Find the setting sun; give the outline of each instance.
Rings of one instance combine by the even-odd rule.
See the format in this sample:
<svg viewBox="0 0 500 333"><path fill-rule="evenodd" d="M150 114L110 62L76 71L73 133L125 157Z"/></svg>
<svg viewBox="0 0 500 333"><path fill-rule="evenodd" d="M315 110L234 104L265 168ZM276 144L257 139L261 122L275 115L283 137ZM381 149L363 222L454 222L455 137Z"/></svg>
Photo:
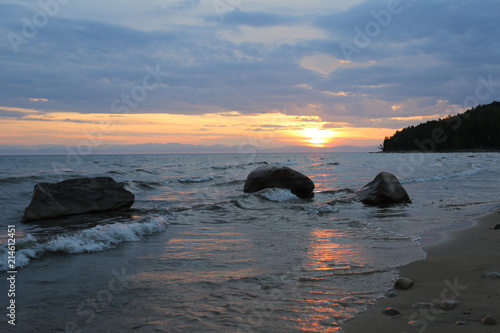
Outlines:
<svg viewBox="0 0 500 333"><path fill-rule="evenodd" d="M324 146L335 134L336 133L331 130L327 129L311 128L307 128L302 131L302 135L310 139L307 140L311 146L318 147L324 147Z"/></svg>

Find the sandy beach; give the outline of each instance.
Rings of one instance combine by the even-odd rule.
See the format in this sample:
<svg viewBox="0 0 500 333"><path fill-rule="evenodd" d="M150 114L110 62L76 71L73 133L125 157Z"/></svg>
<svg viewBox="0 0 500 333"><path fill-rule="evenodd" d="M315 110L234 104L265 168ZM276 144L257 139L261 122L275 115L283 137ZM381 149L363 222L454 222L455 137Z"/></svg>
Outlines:
<svg viewBox="0 0 500 333"><path fill-rule="evenodd" d="M500 332L500 278L495 278L493 272L500 272L500 229L494 230L495 225L500 224L500 208L477 218L469 227L450 231L437 232L426 236L434 239L432 244L422 247L427 253L427 258L399 269L399 276L414 280L414 284L409 290L393 290L398 296L383 298L359 316L345 323L343 329L345 333L380 332L441 332ZM445 300L460 302L450 310L443 310L439 305ZM400 314L393 317L383 314L383 310L390 307L398 309ZM488 315L492 316L497 323L493 326L482 324L482 318ZM420 302L436 304L435 305L425 304L416 305Z"/></svg>

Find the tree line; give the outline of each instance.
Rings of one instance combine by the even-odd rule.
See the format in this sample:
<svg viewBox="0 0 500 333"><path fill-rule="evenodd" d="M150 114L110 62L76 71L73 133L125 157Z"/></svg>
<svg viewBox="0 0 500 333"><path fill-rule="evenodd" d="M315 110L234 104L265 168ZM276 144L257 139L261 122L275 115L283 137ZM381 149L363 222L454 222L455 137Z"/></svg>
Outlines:
<svg viewBox="0 0 500 333"><path fill-rule="evenodd" d="M414 151L432 152L437 151L483 150L500 150L500 102L495 101L487 105L479 105L463 113L437 120L434 120L414 126L410 126L398 131L392 137L386 137L383 143L380 147L383 152Z"/></svg>

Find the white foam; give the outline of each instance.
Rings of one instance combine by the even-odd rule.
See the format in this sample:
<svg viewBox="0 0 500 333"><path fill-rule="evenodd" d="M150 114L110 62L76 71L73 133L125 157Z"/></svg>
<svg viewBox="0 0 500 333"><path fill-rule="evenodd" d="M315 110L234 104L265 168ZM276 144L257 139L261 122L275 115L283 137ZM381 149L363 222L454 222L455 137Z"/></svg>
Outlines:
<svg viewBox="0 0 500 333"><path fill-rule="evenodd" d="M271 201L284 202L284 201L295 200L300 199L288 189L278 188L269 188L259 192L259 195Z"/></svg>
<svg viewBox="0 0 500 333"><path fill-rule="evenodd" d="M97 226L93 228L82 230L70 235L59 235L45 242L39 242L34 236L29 235L18 243L16 247L28 247L17 251L15 255L16 261L16 268L24 267L33 259L44 253L54 252L77 253L85 253L98 252L112 248L118 243L139 241L144 236L149 235L165 231L169 223L164 217L146 217L143 222L127 223L116 223L107 225ZM0 264L0 270L7 270L7 247L3 246L0 250L0 258L4 259Z"/></svg>

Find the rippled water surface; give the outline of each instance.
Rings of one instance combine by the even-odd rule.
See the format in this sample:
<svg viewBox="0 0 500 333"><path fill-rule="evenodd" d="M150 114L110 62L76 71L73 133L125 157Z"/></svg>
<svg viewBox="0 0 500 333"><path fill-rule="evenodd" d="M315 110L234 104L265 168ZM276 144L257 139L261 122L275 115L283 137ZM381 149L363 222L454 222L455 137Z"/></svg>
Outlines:
<svg viewBox="0 0 500 333"><path fill-rule="evenodd" d="M0 156L0 200L5 210L1 223L0 243L7 242L7 225L16 225L18 278L18 330L48 332L158 332L341 332L341 324L383 295L397 275L395 268L426 256L419 246L419 234L479 215L495 205L499 186L499 155L492 153L436 154L398 154L332 153L328 154L126 155L73 157L69 156ZM19 222L31 198L33 186L39 182L52 182L83 176L111 176L136 195L136 201L130 213L88 215L23 224ZM250 170L271 162L286 165L309 176L316 185L314 199L301 201L286 189L268 189L252 194L242 193L244 182ZM354 192L374 178L381 171L392 172L398 177L412 199L412 204L387 207L367 207L355 198ZM0 250L2 270L6 269L6 248L4 243ZM3 277L0 287L7 287Z"/></svg>

